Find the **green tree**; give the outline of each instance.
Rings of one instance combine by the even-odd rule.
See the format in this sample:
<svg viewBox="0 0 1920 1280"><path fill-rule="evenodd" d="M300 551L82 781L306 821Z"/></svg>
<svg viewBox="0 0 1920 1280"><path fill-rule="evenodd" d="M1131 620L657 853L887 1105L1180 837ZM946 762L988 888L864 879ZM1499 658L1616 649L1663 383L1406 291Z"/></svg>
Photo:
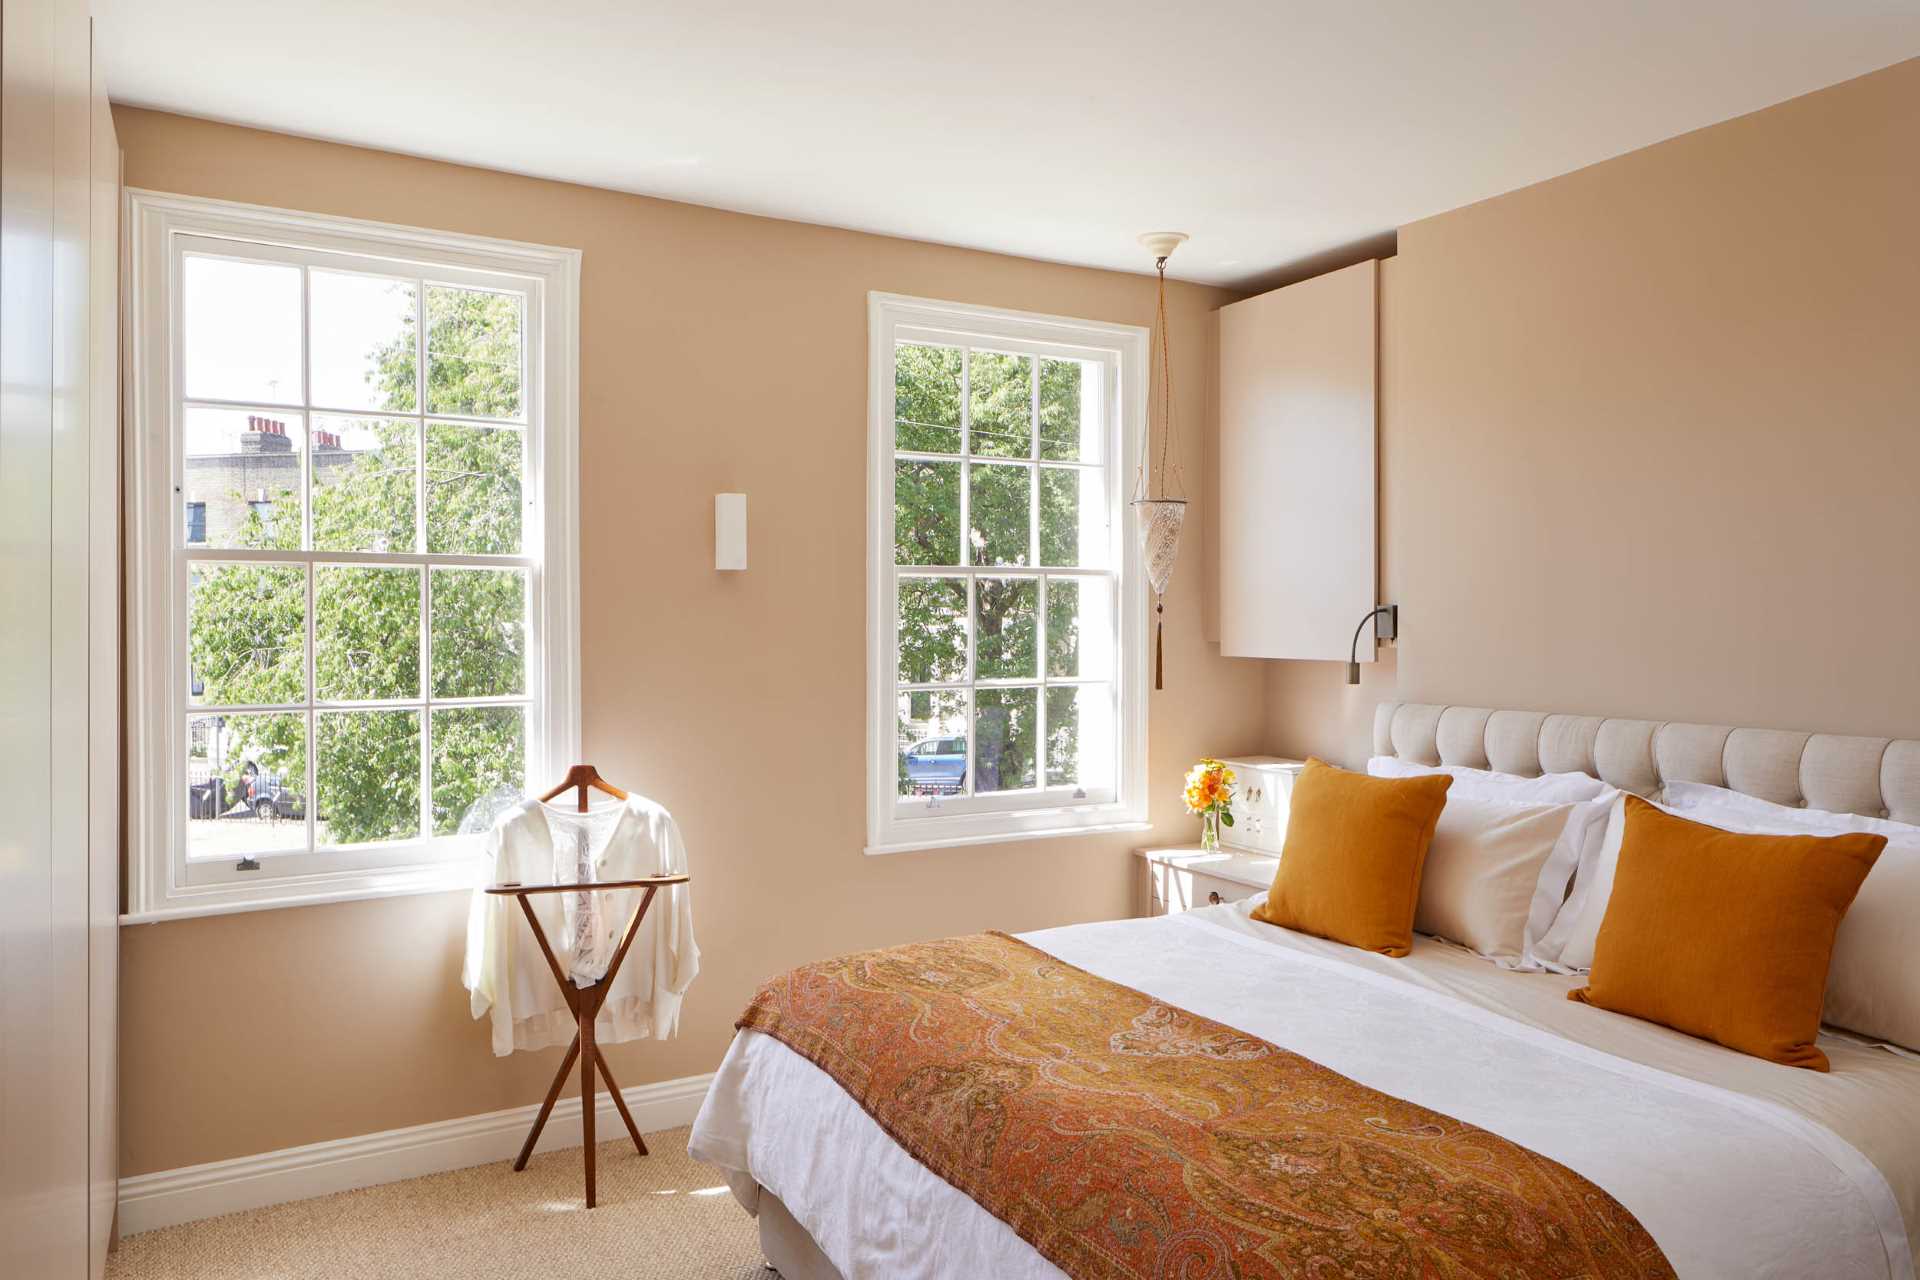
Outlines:
<svg viewBox="0 0 1920 1280"><path fill-rule="evenodd" d="M430 590L431 669L425 673L436 697L519 695L526 690L526 576L514 570L436 569L425 580L417 567L320 566L313 575L315 696L341 700L417 698L422 676L418 619L422 590ZM524 433L517 428L430 421L425 432L425 521L416 520L417 431L408 419L381 419L372 424L373 444L344 460L317 449L311 458L314 547L325 552L413 549L422 523L429 552L507 555L521 551ZM304 697L306 580L302 569L232 563L200 568L191 589L188 652L207 704L270 704ZM316 812L331 842L343 844L418 836L421 775L419 711L370 709L316 715ZM521 408L521 301L516 295L431 286L427 293L426 408L431 415L512 419ZM432 725L432 806L434 834L451 834L472 802L497 786L525 783L525 723L518 707L473 707L436 710ZM297 713L233 716L232 785L249 759L303 792L306 769L305 725ZM368 380L386 413L412 412L418 402L415 335L410 321L390 342L370 352ZM246 517L234 542L242 548L299 547L301 519L297 492L284 489Z"/></svg>
<svg viewBox="0 0 1920 1280"><path fill-rule="evenodd" d="M908 344L895 348L896 445L901 450L958 457L961 446L961 399L966 395L974 457L1031 458L1037 424L1042 461L1079 460L1083 366L1071 360L1039 360L1037 397L1033 357L974 350L967 359L959 348ZM971 468L968 529L961 529L960 463L917 458L895 463L895 559L901 565L932 566L973 564L1031 567L1037 541L1040 566L1070 566L1079 562L1079 471L976 464ZM902 576L899 581L899 671L903 682L958 680L965 672L967 591L959 579ZM1038 678L1040 588L1034 579L981 577L975 581L975 659L979 678ZM979 690L972 727L941 723L939 732L972 732L980 790L1035 785L1038 689ZM1071 582L1055 579L1047 604L1047 669L1053 675L1079 672L1079 592ZM1050 782L1077 778L1079 743L1071 690L1049 692L1048 772ZM939 717L933 695L916 695L898 722L903 747ZM1031 529L1035 474L1040 486L1037 540ZM903 761L898 779L902 795L910 789Z"/></svg>

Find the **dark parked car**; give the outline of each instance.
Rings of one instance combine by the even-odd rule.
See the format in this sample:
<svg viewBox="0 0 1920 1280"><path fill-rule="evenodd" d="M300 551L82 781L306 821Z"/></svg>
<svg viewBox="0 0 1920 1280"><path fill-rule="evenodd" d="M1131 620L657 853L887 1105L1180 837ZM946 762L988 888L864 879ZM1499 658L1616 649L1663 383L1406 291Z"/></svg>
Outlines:
<svg viewBox="0 0 1920 1280"><path fill-rule="evenodd" d="M239 795L232 798L237 806L242 806L255 817L261 820L304 817L304 797L282 785L279 775L275 772L262 770L251 760L243 766Z"/></svg>
<svg viewBox="0 0 1920 1280"><path fill-rule="evenodd" d="M216 776L203 783L189 785L189 817L199 818L251 816L260 820L304 818L304 796L284 786L276 773L261 770L253 761L244 765L238 784L229 788L222 777Z"/></svg>

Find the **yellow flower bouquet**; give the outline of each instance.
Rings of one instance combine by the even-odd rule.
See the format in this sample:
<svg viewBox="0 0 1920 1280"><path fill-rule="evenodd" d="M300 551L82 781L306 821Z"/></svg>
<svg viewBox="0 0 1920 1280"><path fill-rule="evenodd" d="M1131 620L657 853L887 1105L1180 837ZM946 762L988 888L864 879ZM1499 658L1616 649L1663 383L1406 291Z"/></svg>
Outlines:
<svg viewBox="0 0 1920 1280"><path fill-rule="evenodd" d="M1201 846L1209 853L1219 847L1221 825L1232 827L1235 823L1230 809L1237 775L1223 761L1205 757L1186 773L1183 798L1187 812L1202 817Z"/></svg>

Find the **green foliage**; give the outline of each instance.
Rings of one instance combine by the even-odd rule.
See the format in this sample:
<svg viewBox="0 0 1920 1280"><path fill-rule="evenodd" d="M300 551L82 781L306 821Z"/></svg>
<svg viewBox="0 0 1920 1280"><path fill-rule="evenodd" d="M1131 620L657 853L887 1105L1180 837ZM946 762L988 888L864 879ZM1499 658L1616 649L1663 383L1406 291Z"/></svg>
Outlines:
<svg viewBox="0 0 1920 1280"><path fill-rule="evenodd" d="M191 589L188 653L206 705L290 703L305 698L306 574L299 566L200 565ZM422 689L419 619L421 572L415 567L319 566L314 580L316 697L335 700L418 698ZM316 817L327 824L328 841L343 845L419 835L421 725L419 711L367 710L316 715ZM425 463L427 549L442 554L510 554L522 551L523 432L517 428L429 422ZM521 300L511 295L432 286L427 291L427 407L433 413L512 419L522 411ZM437 570L431 574L432 681L435 697L517 695L526 691L525 575L519 571ZM343 467L327 467L317 454L312 500L315 548L333 551L411 550L416 546L417 430L411 421L373 422L374 442ZM433 721L432 796L434 833L452 833L469 805L492 788L524 784L526 729L521 709L492 707L436 710ZM229 787L251 759L297 794L305 790L307 741L302 714L229 716ZM417 403L415 334L410 322L388 345L370 353L375 400L392 412L410 412ZM299 494L285 489L241 523L235 546L294 550L302 542Z"/></svg>
<svg viewBox="0 0 1920 1280"><path fill-rule="evenodd" d="M415 540L416 430L410 421L381 420L373 426L376 442L372 449L360 452L344 470L328 465L325 451L316 456L313 521L314 547L321 550L378 552L412 550ZM287 495L294 514L294 546L298 546L297 497ZM329 421L322 418L315 426L324 429ZM276 512L283 506L276 500Z"/></svg>
<svg viewBox="0 0 1920 1280"><path fill-rule="evenodd" d="M1041 440L1041 458L1063 462L1080 460L1083 367L1077 361L1043 360L1041 365L1038 412Z"/></svg>
<svg viewBox="0 0 1920 1280"><path fill-rule="evenodd" d="M925 452L958 454L961 446L960 392L963 358L959 348L909 345L896 347L895 384L896 442L898 449Z"/></svg>
<svg viewBox="0 0 1920 1280"><path fill-rule="evenodd" d="M1028 458L1032 453L1033 419L1031 358L977 350L972 353L968 373L968 394L973 453L977 456Z"/></svg>
<svg viewBox="0 0 1920 1280"><path fill-rule="evenodd" d="M420 834L420 713L416 711L321 712L315 717L317 801L316 817L328 824L328 842L340 844L411 838Z"/></svg>
<svg viewBox="0 0 1920 1280"><path fill-rule="evenodd" d="M435 711L433 721L432 801L435 835L455 834L470 804L500 787L522 788L525 776L525 716L518 707L466 707Z"/></svg>
<svg viewBox="0 0 1920 1280"><path fill-rule="evenodd" d="M905 451L956 455L960 453L963 385L975 457L1029 458L1033 453L1036 399L1041 460L1075 461L1081 458L1083 365L1071 360L1040 360L1036 390L1032 357L908 343L895 348L896 446ZM971 467L968 527L962 535L959 462L895 459L895 562L915 566L960 565L1028 567L1034 563L1032 468L981 463ZM904 683L959 680L966 670L965 585L961 579L899 578L899 677ZM1040 588L1034 579L980 577L975 583L975 659L978 678L1038 679ZM1038 711L1036 690L979 691L973 731L979 790L1034 786ZM1039 475L1039 565L1070 566L1079 563L1080 470L1041 467ZM1048 674L1079 675L1079 586L1058 578L1051 583L1046 606ZM1073 689L1049 692L1048 780L1061 784L1077 779L1078 725ZM967 732L958 721L959 699L939 694L940 708L914 694L898 723L903 747L912 744L930 722L942 732ZM903 762L899 779L902 795L910 791Z"/></svg>
<svg viewBox="0 0 1920 1280"><path fill-rule="evenodd" d="M435 569L432 573L431 634L433 691L436 698L509 696L525 693L525 652L526 580L519 570Z"/></svg>
<svg viewBox="0 0 1920 1280"><path fill-rule="evenodd" d="M426 465L428 551L440 554L519 554L522 550L522 478L524 433L516 429L428 423Z"/></svg>
<svg viewBox="0 0 1920 1280"><path fill-rule="evenodd" d="M472 417L516 418L520 415L522 386L521 299L514 295L431 285L427 291L427 413ZM410 382L412 369L406 368L403 375Z"/></svg>
<svg viewBox="0 0 1920 1280"><path fill-rule="evenodd" d="M412 698L418 696L420 656L419 614L420 572L417 568L322 565L315 568L315 671L318 700L341 701Z"/></svg>

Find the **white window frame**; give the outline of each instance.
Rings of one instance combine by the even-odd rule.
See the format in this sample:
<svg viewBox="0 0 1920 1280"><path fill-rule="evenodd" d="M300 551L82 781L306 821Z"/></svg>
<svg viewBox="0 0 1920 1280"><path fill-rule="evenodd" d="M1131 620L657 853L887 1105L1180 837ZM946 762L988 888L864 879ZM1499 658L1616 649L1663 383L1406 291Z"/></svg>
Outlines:
<svg viewBox="0 0 1920 1280"><path fill-rule="evenodd" d="M237 241L236 252L320 265L349 257L456 281L506 278L526 292L527 424L524 544L530 577L527 768L529 779L558 776L580 753L578 556L579 251L129 188L127 499L127 733L128 890L125 923L465 888L473 884L476 838L453 836L296 853L297 872L274 874L274 859L263 857L261 871L223 873L188 865L186 831L187 664L184 659L187 562L180 502L181 428L178 418L180 254L188 242ZM328 563L354 561L353 553L326 553Z"/></svg>
<svg viewBox="0 0 1920 1280"><path fill-rule="evenodd" d="M868 825L866 853L873 855L1108 831L1147 831L1147 592L1128 500L1140 454L1147 394L1149 332L1144 328L873 292L869 296L868 654ZM1080 797L1067 788L1048 788L1042 775L1035 790L904 803L898 795L897 569L894 563L894 350L901 341L984 347L1039 357L1097 359L1108 369L1106 437L1103 450L1115 593L1115 720L1120 740L1112 794ZM993 569L956 566L955 576L1023 576L1040 572L1041 566Z"/></svg>

